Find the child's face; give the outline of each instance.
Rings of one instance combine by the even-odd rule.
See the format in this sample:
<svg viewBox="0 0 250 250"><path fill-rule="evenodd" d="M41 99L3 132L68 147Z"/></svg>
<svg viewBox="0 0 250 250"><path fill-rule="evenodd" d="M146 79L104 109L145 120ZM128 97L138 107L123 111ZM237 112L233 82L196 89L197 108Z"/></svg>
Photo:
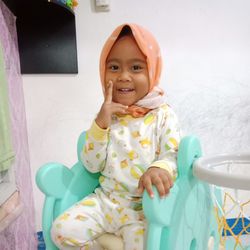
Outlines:
<svg viewBox="0 0 250 250"><path fill-rule="evenodd" d="M108 81L113 81L113 101L125 105L129 106L135 103L139 100L143 98L149 91L149 77L146 59L144 55L137 46L136 42L132 36L125 36L117 41L112 48L106 61L105 81L107 85Z"/></svg>

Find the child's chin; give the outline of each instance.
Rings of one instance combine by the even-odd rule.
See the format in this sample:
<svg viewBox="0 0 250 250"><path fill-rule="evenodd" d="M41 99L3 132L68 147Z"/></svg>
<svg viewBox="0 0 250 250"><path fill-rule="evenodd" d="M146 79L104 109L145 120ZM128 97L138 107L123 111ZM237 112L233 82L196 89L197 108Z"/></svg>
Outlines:
<svg viewBox="0 0 250 250"><path fill-rule="evenodd" d="M135 103L131 102L119 102L122 104L129 107L130 106L131 106Z"/></svg>
<svg viewBox="0 0 250 250"><path fill-rule="evenodd" d="M116 100L114 101L116 102L126 106L130 106L134 104L134 102L133 101L123 100L121 99L123 98L119 98Z"/></svg>

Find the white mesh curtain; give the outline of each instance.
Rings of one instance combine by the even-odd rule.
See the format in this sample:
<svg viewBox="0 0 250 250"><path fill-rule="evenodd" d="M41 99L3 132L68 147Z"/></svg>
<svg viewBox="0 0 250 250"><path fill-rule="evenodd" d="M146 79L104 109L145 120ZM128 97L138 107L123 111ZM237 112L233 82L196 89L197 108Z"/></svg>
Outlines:
<svg viewBox="0 0 250 250"><path fill-rule="evenodd" d="M5 74L5 69L3 52L2 47L0 42L0 172L8 170L12 164L14 160L14 154L11 141L10 115L9 111L8 94L7 82Z"/></svg>

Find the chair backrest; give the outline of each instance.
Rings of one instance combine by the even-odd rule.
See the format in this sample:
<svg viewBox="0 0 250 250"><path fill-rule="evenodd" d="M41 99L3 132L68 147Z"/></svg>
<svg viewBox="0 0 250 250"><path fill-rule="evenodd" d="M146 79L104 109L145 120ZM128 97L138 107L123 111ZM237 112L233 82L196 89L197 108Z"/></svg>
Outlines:
<svg viewBox="0 0 250 250"><path fill-rule="evenodd" d="M57 212L56 216L63 212L64 211L76 202L78 201L87 195L93 192L95 188L99 185L99 178L100 174L98 173L95 174L88 172L81 162L80 156L86 140L86 132L84 132L79 136L77 144L77 153L78 161L74 166L70 168L70 170L73 174L73 176L69 185L61 201L59 206L60 208Z"/></svg>

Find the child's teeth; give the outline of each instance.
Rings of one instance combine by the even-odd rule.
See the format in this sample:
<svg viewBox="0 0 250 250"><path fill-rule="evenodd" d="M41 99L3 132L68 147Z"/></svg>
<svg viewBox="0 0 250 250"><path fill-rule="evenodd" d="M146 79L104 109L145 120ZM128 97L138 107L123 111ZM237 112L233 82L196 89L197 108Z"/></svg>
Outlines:
<svg viewBox="0 0 250 250"><path fill-rule="evenodd" d="M124 88L119 90L126 92L129 91L131 91L131 89L127 89L126 87L126 89Z"/></svg>

